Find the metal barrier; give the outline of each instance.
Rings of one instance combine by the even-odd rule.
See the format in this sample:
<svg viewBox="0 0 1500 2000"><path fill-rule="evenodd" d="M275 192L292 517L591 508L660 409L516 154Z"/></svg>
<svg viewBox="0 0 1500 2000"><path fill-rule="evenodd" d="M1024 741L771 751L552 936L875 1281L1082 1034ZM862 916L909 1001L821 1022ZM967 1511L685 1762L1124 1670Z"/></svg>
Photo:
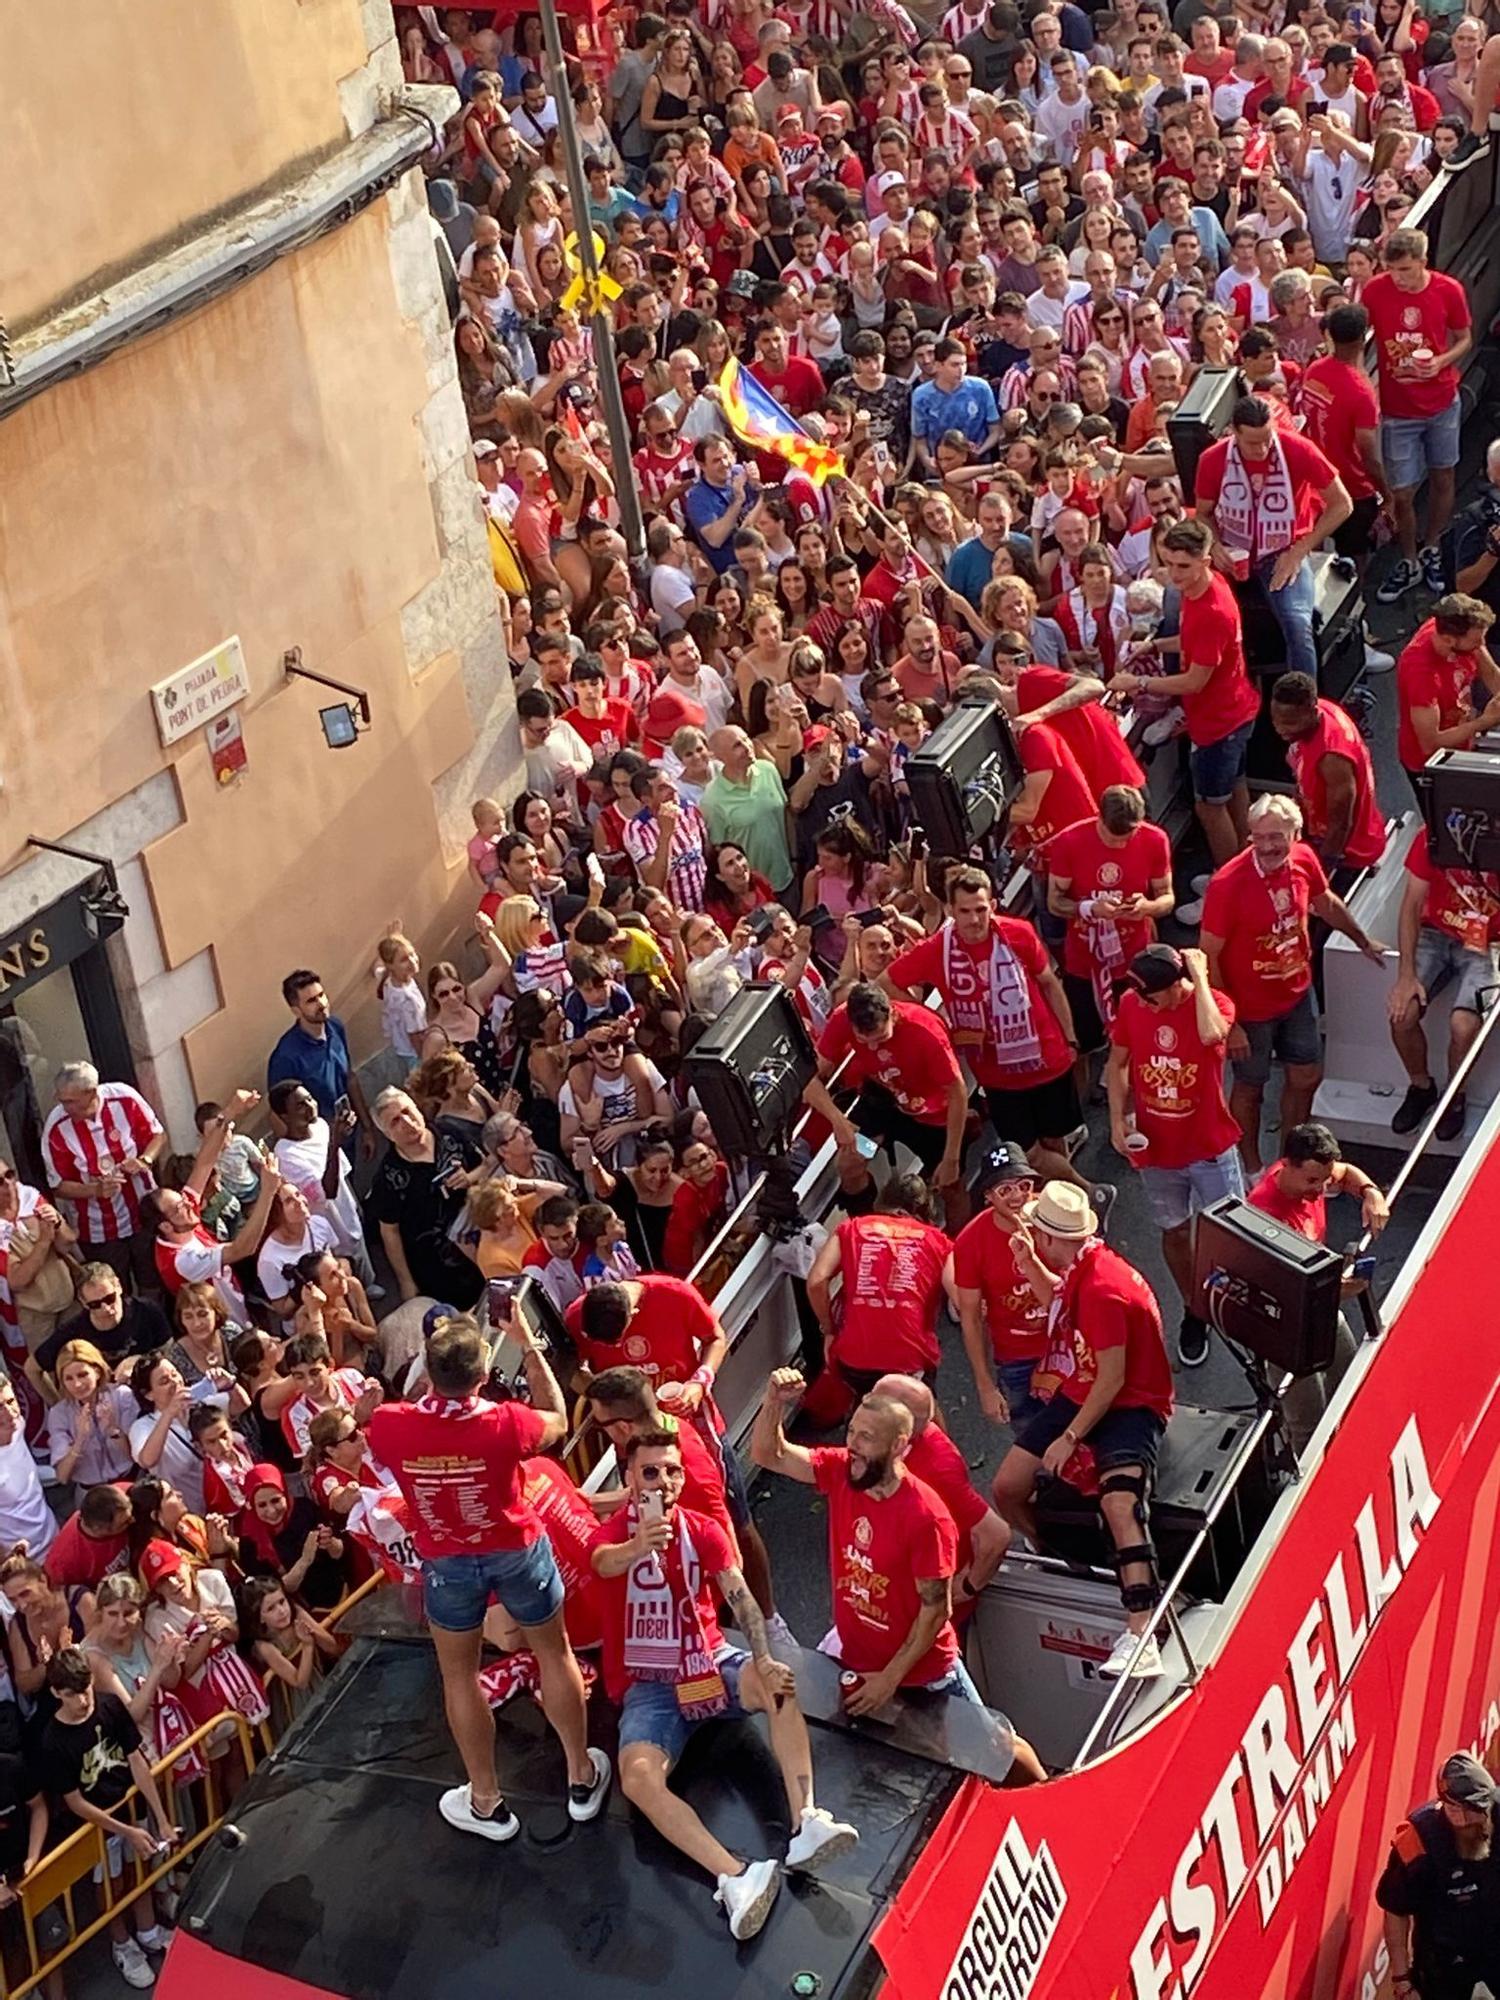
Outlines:
<svg viewBox="0 0 1500 2000"><path fill-rule="evenodd" d="M204 1823L148 1870L140 1857L128 1852L119 1878L109 1874L107 1836L97 1825L83 1824L40 1860L17 1887L17 1904L24 1927L29 1973L22 1983L13 1987L0 1982L6 2000L23 2000L134 1902L186 1862L222 1827L229 1802L219 1800L219 1778L214 1761L204 1757L205 1774L200 1781ZM151 1765L152 1775L167 1800L176 1766L214 1738L227 1742L224 1731L231 1724L247 1774L275 1747L266 1723L253 1728L243 1717L228 1711L204 1724ZM44 1960L37 1938L37 1918L55 1902L63 1905L69 1933L66 1943ZM81 1929L77 1925L73 1895L80 1882L97 1874L101 1885L99 1913ZM331 1628L389 1579L379 1571L340 1601L320 1622ZM140 1795L133 1786L113 1812L129 1819Z"/></svg>

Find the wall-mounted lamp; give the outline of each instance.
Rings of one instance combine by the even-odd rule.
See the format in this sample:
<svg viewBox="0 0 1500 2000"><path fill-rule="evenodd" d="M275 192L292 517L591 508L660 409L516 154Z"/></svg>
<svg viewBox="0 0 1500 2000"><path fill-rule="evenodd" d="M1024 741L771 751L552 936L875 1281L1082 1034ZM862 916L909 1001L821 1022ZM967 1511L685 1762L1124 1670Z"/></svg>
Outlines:
<svg viewBox="0 0 1500 2000"><path fill-rule="evenodd" d="M289 677L300 677L350 697L350 701L333 704L319 709L319 717L326 744L331 748L339 749L352 746L359 735L371 727L370 699L366 692L309 669L302 664L300 647L292 647L283 654L283 671Z"/></svg>

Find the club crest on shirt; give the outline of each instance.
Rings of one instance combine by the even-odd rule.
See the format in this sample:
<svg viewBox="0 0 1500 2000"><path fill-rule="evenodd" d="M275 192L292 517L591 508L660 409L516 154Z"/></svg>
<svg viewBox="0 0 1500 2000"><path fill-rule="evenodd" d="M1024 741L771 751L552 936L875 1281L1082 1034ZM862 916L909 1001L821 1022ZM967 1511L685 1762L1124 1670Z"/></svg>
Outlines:
<svg viewBox="0 0 1500 2000"><path fill-rule="evenodd" d="M861 1549L868 1549L873 1539L873 1532L869 1518L862 1515L856 1518L853 1524L853 1537Z"/></svg>
<svg viewBox="0 0 1500 2000"><path fill-rule="evenodd" d="M623 1343L623 1349L629 1361L638 1365L648 1356L650 1351L649 1342L641 1335L628 1335Z"/></svg>
<svg viewBox="0 0 1500 2000"><path fill-rule="evenodd" d="M1117 885L1121 876L1120 865L1109 860L1100 864L1098 871L1098 882L1100 887L1109 888Z"/></svg>
<svg viewBox="0 0 1500 2000"><path fill-rule="evenodd" d="M1421 309L1415 306L1406 306L1402 312L1402 321L1404 328L1415 329L1420 327L1422 318Z"/></svg>
<svg viewBox="0 0 1500 2000"><path fill-rule="evenodd" d="M1280 915L1291 909L1292 903L1291 892L1284 888L1278 888L1272 892L1273 906Z"/></svg>
<svg viewBox="0 0 1500 2000"><path fill-rule="evenodd" d="M1178 1039L1176 1030L1169 1025L1163 1024L1158 1026L1155 1032L1155 1040L1157 1048L1165 1052L1170 1052L1176 1048Z"/></svg>

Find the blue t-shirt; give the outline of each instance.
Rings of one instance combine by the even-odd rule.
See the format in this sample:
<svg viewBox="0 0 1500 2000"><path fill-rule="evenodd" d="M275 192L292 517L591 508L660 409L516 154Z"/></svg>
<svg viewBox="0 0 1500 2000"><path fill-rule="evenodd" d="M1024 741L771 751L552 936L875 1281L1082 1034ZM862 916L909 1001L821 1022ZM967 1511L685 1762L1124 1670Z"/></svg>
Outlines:
<svg viewBox="0 0 1500 2000"><path fill-rule="evenodd" d="M700 476L683 497L684 515L693 536L717 574L722 574L732 567L736 560L733 547L734 536L732 531L717 548L711 545L703 538L702 529L720 519L734 502L733 486L717 487ZM743 521L753 506L754 488L750 486L745 504L738 518Z"/></svg>
<svg viewBox="0 0 1500 2000"><path fill-rule="evenodd" d="M1197 232L1201 251L1222 271L1229 263L1231 252L1227 236L1213 209L1195 205L1190 208L1188 223L1176 226L1165 220L1158 221L1148 233L1144 247L1146 261L1154 268L1169 249L1174 227L1191 227Z"/></svg>
<svg viewBox="0 0 1500 2000"><path fill-rule="evenodd" d="M945 583L978 610L984 587L992 580L996 551L988 550L977 535L959 544L949 559L945 571ZM1006 538L1013 552L1030 560L1032 552L1029 538L1013 533Z"/></svg>
<svg viewBox="0 0 1500 2000"><path fill-rule="evenodd" d="M337 1018L329 1016L324 1037L315 1038L296 1022L284 1033L271 1052L267 1070L268 1088L283 1080L301 1081L312 1095L323 1118L332 1120L338 1099L347 1093L351 1068L345 1028Z"/></svg>
<svg viewBox="0 0 1500 2000"><path fill-rule="evenodd" d="M981 445L999 418L994 392L989 382L980 377L965 376L954 390L944 392L933 382L924 383L915 390L911 404L911 431L931 452L944 432L957 429L971 444Z"/></svg>

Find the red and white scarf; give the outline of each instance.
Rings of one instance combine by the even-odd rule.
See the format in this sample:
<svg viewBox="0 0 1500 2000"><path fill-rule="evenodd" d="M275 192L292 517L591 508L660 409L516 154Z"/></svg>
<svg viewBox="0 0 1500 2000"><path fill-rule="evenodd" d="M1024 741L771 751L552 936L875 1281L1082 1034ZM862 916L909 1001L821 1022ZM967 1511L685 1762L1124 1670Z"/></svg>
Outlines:
<svg viewBox="0 0 1500 2000"><path fill-rule="evenodd" d="M1267 468L1256 492L1232 431L1216 509L1216 523L1220 540L1230 547L1247 550L1261 557L1286 549L1294 539L1296 512L1295 494L1280 440L1272 433Z"/></svg>
<svg viewBox="0 0 1500 2000"><path fill-rule="evenodd" d="M1041 1065L1042 1049L1026 970L995 926L983 978L969 950L958 940L951 918L943 925L943 986L946 1006L955 1041L962 1046L990 1045L1001 1068L1032 1071Z"/></svg>
<svg viewBox="0 0 1500 2000"><path fill-rule="evenodd" d="M659 1553L634 1564L627 1574L623 1665L632 1680L672 1683L682 1714L692 1721L723 1714L728 1706L728 1693L708 1646L696 1600L702 1577L701 1565L684 1515L675 1514L676 1537ZM631 1503L627 1518L633 1534L640 1521L639 1510Z"/></svg>
<svg viewBox="0 0 1500 2000"><path fill-rule="evenodd" d="M1055 614L1071 650L1092 649L1098 652L1105 679L1115 670L1121 649L1129 635L1130 619L1122 587L1113 586L1108 606L1098 611L1087 604L1081 587L1070 590L1056 605Z"/></svg>

